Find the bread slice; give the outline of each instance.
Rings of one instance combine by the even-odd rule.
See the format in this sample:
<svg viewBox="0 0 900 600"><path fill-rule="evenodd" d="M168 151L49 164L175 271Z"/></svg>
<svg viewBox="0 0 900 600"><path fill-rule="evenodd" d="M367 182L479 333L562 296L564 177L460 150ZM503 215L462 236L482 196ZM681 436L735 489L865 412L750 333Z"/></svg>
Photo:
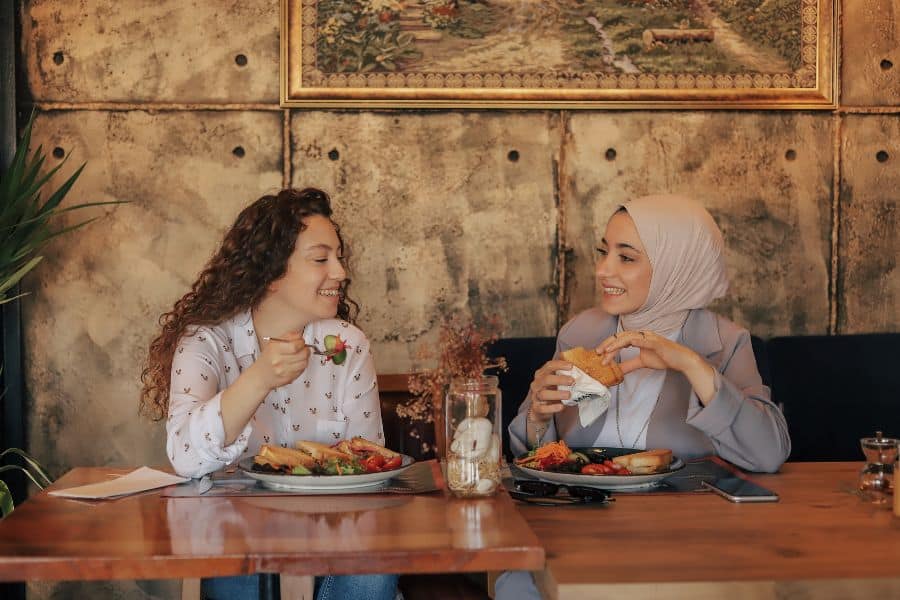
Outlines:
<svg viewBox="0 0 900 600"><path fill-rule="evenodd" d="M254 459L255 464L267 465L275 469L279 469L283 467L291 469L297 466L302 466L306 468L313 468L316 464L316 460L310 454L291 448L285 448L273 445L263 445Z"/></svg>
<svg viewBox="0 0 900 600"><path fill-rule="evenodd" d="M320 443L312 441L301 440L296 442L295 446L300 450L307 453L317 460L325 460L331 458L337 458L345 460L353 459L353 455L341 451Z"/></svg>
<svg viewBox="0 0 900 600"><path fill-rule="evenodd" d="M340 452L348 454L355 454L349 440L343 440L331 447Z"/></svg>
<svg viewBox="0 0 900 600"><path fill-rule="evenodd" d="M671 463L672 459L672 451L669 449L654 449L612 458L614 463L625 467L633 474L647 474L665 471Z"/></svg>
<svg viewBox="0 0 900 600"><path fill-rule="evenodd" d="M602 364L603 357L592 350L587 349L583 347L574 347L562 352L561 357L565 360L572 363L591 377L606 386L611 387L617 385L623 381L624 377L621 369L617 363L613 361L609 364Z"/></svg>
<svg viewBox="0 0 900 600"><path fill-rule="evenodd" d="M398 453L381 446L361 437L355 437L351 440L350 444L353 450L357 452L369 452L378 454L387 460L389 460L400 455Z"/></svg>

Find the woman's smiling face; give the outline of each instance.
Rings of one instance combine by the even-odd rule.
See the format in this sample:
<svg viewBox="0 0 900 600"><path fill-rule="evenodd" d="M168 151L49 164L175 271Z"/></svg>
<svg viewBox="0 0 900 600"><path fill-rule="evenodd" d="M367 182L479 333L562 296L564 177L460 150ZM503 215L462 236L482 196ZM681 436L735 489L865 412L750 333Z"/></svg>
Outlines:
<svg viewBox="0 0 900 600"><path fill-rule="evenodd" d="M299 234L293 254L288 258L286 274L269 286L269 296L277 298L281 304L294 311L304 324L315 320L332 318L336 315L339 301L341 284L347 276L340 255L342 249L334 226L329 219L320 215L312 215L303 220L307 227Z"/></svg>
<svg viewBox="0 0 900 600"><path fill-rule="evenodd" d="M595 273L600 299L600 305L609 315L625 315L635 312L645 304L649 294L652 271L652 267L633 221L626 211L619 211L614 214L607 224L605 234L597 250L599 254L595 267Z"/></svg>

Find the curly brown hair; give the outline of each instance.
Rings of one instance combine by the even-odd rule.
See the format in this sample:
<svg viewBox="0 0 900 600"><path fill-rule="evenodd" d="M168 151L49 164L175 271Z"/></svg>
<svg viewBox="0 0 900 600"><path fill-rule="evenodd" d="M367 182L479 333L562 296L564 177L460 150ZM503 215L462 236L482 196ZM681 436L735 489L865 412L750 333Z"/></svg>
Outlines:
<svg viewBox="0 0 900 600"><path fill-rule="evenodd" d="M331 220L332 213L329 195L313 187L300 190L286 188L275 195L265 195L243 210L225 236L219 248L201 272L189 292L176 302L172 310L161 315L158 321L163 329L150 345L146 366L141 375L143 386L140 399L140 413L157 421L167 416L172 364L177 344L190 327L215 325L249 308L256 307L265 295L270 284L285 275L288 260L294 250L299 233L306 229L305 218L319 214ZM358 312L358 305L347 295L350 282L349 277L342 282L337 317L353 323ZM348 256L348 251L337 224L332 222L336 229L344 261Z"/></svg>

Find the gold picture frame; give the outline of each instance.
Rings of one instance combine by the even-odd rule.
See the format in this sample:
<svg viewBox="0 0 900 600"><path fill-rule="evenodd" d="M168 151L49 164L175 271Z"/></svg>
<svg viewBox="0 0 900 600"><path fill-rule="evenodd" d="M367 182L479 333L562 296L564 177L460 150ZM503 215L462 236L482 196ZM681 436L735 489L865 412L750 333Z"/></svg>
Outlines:
<svg viewBox="0 0 900 600"><path fill-rule="evenodd" d="M839 4L838 0L505 0L282 0L281 55L281 103L282 107L579 109L628 108L719 108L830 109L836 107L837 63L836 46Z"/></svg>

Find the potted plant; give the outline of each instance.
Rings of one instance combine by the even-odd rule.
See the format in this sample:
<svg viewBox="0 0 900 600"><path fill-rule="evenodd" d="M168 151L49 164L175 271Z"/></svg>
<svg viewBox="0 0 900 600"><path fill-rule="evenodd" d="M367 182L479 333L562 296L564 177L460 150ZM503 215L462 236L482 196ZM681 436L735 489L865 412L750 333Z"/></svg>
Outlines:
<svg viewBox="0 0 900 600"><path fill-rule="evenodd" d="M0 172L0 305L24 295L13 295L17 285L25 275L34 269L43 258L40 253L49 241L58 236L85 226L97 217L59 228L53 226L52 219L65 212L95 206L124 203L120 201L85 203L62 208L61 203L73 186L84 168L84 163L55 190L43 194L48 183L64 165L66 161L42 173L46 157L41 146L29 154L29 149L35 114L31 114L10 165ZM51 481L37 462L22 450L11 448L0 453L0 459L6 460L8 456L19 456L26 464L0 466L0 472L15 470L22 471L40 488ZM0 481L0 503L4 516L12 507L12 498L5 482ZM0 399L4 395L0 389ZM3 370L0 364L0 375Z"/></svg>
<svg viewBox="0 0 900 600"><path fill-rule="evenodd" d="M15 298L7 296L27 273L34 269L42 259L40 252L49 241L55 237L82 227L98 217L93 218L62 228L54 228L51 224L51 219L65 212L101 205L123 203L116 201L78 204L61 208L60 205L84 169L84 163L57 189L49 193L46 200L42 200L42 192L49 181L65 165L67 158L45 173L40 172L46 159L41 145L29 156L29 148L34 117L32 112L10 165L0 173L0 305Z"/></svg>

